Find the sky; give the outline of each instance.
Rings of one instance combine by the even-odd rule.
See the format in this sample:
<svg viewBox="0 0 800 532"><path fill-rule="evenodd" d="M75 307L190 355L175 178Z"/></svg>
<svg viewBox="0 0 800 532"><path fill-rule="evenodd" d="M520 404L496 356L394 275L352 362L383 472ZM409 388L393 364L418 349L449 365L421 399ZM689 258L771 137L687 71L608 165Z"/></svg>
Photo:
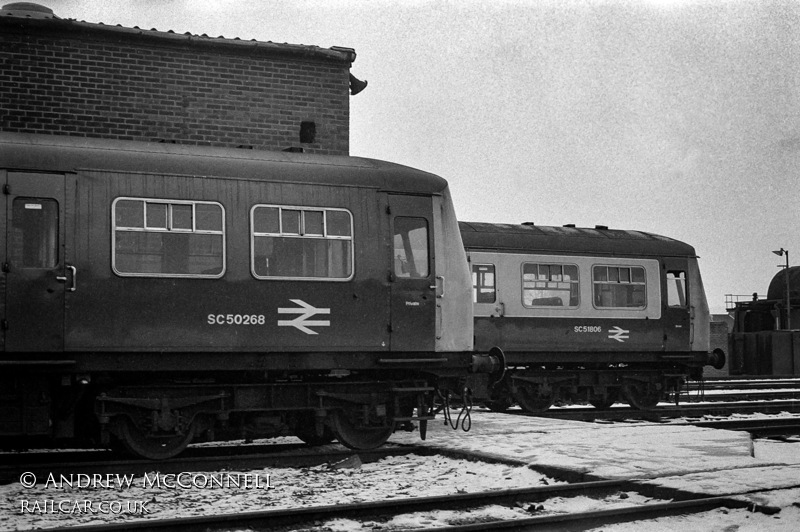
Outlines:
<svg viewBox="0 0 800 532"><path fill-rule="evenodd" d="M390 0L214 0L37 0L63 18L142 28L323 47L342 46L357 50L351 73L370 84L351 100L350 155L388 160L429 171L448 179L460 220L547 225L605 226L662 234L691 244L697 252L712 313L723 313L726 294L763 294L786 260L770 251L788 249L791 266L800 264L800 196L797 192L800 161L800 1L650 0L632 1Z"/></svg>

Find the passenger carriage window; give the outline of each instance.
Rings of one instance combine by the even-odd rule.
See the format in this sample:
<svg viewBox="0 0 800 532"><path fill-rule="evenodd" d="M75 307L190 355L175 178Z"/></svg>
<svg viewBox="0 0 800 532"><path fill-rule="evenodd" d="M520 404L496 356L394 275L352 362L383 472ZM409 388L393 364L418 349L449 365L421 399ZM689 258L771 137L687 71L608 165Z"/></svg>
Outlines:
<svg viewBox="0 0 800 532"><path fill-rule="evenodd" d="M119 275L125 276L219 278L225 273L225 238L224 209L220 203L142 198L117 198L112 205L113 241L112 269Z"/></svg>
<svg viewBox="0 0 800 532"><path fill-rule="evenodd" d="M302 207L269 205L255 205L251 211L251 272L258 279L346 280L353 277L353 233L351 213L344 209Z"/></svg>
<svg viewBox="0 0 800 532"><path fill-rule="evenodd" d="M684 308L687 306L686 287L686 277L684 271L667 271L667 303L669 307L678 308Z"/></svg>
<svg viewBox="0 0 800 532"><path fill-rule="evenodd" d="M58 235L59 220L58 203L52 199L28 198L15 198L12 205L12 230L9 236L9 250L12 263L18 267L25 268L52 268L57 265L59 240Z"/></svg>
<svg viewBox="0 0 800 532"><path fill-rule="evenodd" d="M593 266L593 283L594 305L599 308L637 308L644 309L646 305L646 294L645 271L643 267L633 266Z"/></svg>
<svg viewBox="0 0 800 532"><path fill-rule="evenodd" d="M494 303L496 300L496 290L495 269L494 265L475 264L472 268L473 300L474 303Z"/></svg>
<svg viewBox="0 0 800 532"><path fill-rule="evenodd" d="M397 278L424 278L429 276L429 265L428 261L429 251L428 226L426 218L408 217L395 217L394 222L394 273Z"/></svg>
<svg viewBox="0 0 800 532"><path fill-rule="evenodd" d="M579 281L577 265L564 264L523 263L522 268L522 298L524 307L577 307L579 303Z"/></svg>

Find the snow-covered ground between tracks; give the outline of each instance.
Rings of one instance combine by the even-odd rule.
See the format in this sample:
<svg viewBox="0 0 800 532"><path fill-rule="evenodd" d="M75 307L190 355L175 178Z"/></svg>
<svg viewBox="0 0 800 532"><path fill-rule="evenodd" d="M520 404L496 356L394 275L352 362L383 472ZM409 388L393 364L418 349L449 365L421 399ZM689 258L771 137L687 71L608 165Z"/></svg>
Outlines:
<svg viewBox="0 0 800 532"><path fill-rule="evenodd" d="M273 488L193 487L143 486L143 477L135 477L130 487L57 487L40 478L36 486L27 490L19 483L0 487L0 530L30 529L159 518L206 515L212 513L239 513L300 506L325 505L547 485L557 481L535 470L547 466L603 478L656 478L659 486L715 495L741 494L767 488L779 490L742 497L765 506L781 508L777 515L722 509L692 515L601 527L605 531L661 530L796 531L800 519L800 461L800 444L751 439L744 433L665 424L637 423L596 424L505 415L476 410L472 416L471 432L454 432L439 420L430 426L426 446L478 453L517 461L530 467L464 460L442 456L398 456L360 465L358 460L337 469L326 465L301 469L277 468L245 472ZM360 522L340 520L314 524L313 530L352 531L426 528L477 521L610 508L645 503L651 501L636 492L614 493L599 501L585 497L557 498L513 508L490 506L477 511L429 512L403 515L386 522ZM94 510L104 501L122 506L106 506L107 513L84 512L85 507L57 506L62 501L92 501ZM420 443L418 433L397 433L389 440L394 443ZM149 513L144 516L127 512L127 502L143 501ZM202 485L206 476L185 476L184 480Z"/></svg>

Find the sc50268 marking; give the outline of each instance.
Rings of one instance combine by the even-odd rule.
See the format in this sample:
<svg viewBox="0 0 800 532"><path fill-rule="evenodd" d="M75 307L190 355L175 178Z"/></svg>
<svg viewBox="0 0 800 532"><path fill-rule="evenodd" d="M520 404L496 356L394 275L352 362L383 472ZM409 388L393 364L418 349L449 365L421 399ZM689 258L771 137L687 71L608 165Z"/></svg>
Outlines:
<svg viewBox="0 0 800 532"><path fill-rule="evenodd" d="M248 314L209 314L207 318L207 324L212 325L263 325L266 323L266 319L264 315Z"/></svg>

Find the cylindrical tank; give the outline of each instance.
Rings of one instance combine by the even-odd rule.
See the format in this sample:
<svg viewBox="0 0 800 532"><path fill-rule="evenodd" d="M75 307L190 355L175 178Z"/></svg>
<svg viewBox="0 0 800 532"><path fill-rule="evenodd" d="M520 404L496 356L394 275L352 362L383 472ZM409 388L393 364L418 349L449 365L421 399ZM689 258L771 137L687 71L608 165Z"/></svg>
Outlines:
<svg viewBox="0 0 800 532"><path fill-rule="evenodd" d="M788 277L791 314L791 324L786 324L785 314L785 310L780 311L782 324L781 328L793 329L800 328L800 266L788 267L788 276L786 268L775 274L769 285L767 293L767 299L776 301L780 308L785 309L787 295L786 284Z"/></svg>
<svg viewBox="0 0 800 532"><path fill-rule="evenodd" d="M785 269L783 269L774 275L769 285L767 295L767 299L774 300L785 300L786 296L786 281L787 277ZM800 305L800 266L794 266L788 268L788 273L790 293L790 297L793 305Z"/></svg>

